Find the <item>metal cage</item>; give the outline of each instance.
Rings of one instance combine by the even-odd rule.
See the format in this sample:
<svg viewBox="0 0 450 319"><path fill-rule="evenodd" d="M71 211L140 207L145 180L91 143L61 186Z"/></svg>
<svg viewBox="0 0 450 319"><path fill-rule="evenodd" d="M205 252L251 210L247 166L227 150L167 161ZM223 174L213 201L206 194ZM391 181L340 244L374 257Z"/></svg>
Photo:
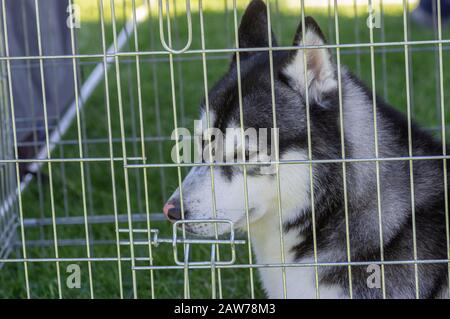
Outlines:
<svg viewBox="0 0 450 319"><path fill-rule="evenodd" d="M8 257L10 253L15 249L14 244L17 240L17 223L18 219L17 210L17 197L16 195L17 183L15 167L14 163L2 162L0 171L1 189L0 228L0 259L4 259ZM0 132L2 144L0 152L0 156L2 160L14 160L14 148L9 109L9 103L7 85L6 63L2 60L1 67L1 85L0 90L1 94L0 101L0 110L2 122ZM4 39L0 35L0 48L4 55ZM0 263L0 269L4 264Z"/></svg>
<svg viewBox="0 0 450 319"><path fill-rule="evenodd" d="M37 51L12 55L7 43L13 35L12 24L7 23L7 3L15 0L1 0L1 22L0 152L0 297L65 298L90 297L150 298L171 297L263 297L255 269L265 267L318 267L319 263L261 265L254 262L249 242L251 234L230 234L226 238L204 239L187 238L166 223L160 208L191 165L170 162L170 149L174 145L169 133L176 127L190 127L198 102L218 75L226 69L231 53L243 51L236 48L236 32L240 15L248 1L172 0L100 0L96 1L68 0L64 16L57 28L64 29L65 53L51 53L43 35L45 21L55 18L44 14L41 0L18 0L32 8L33 19L20 20L34 23L35 38L22 38L23 43L33 43ZM429 129L445 141L446 133L444 95L444 57L448 54L449 34L439 23L432 36L412 33L408 13L416 2L384 0L374 1L294 1L268 0L274 33L289 41L287 30L307 14L319 15L328 34L329 48L386 99L407 104L406 111L420 122L423 115ZM414 67L424 55L435 72L431 81L435 94L430 98L437 107L424 113L415 106L418 95ZM38 114L15 114L13 78L19 67L38 78L33 86L20 88L23 93L32 96ZM386 33L385 22L401 19L402 30L397 38ZM405 99L390 90L391 81L405 81ZM49 68L62 73L66 83L60 89L58 81L49 82ZM64 88L67 99L56 103L59 107L52 112L52 91L59 93ZM389 67L399 64L398 57L402 57L405 74L390 74ZM365 27L372 11L376 9L378 27ZM342 267L358 265L357 261L349 261ZM385 13L386 7L392 7L392 18ZM187 82L197 81L195 91ZM16 139L25 130L27 138ZM293 49L282 45L278 50ZM344 28L353 30L342 35ZM312 161L298 165L312 165ZM214 36L220 29L221 37Z"/></svg>

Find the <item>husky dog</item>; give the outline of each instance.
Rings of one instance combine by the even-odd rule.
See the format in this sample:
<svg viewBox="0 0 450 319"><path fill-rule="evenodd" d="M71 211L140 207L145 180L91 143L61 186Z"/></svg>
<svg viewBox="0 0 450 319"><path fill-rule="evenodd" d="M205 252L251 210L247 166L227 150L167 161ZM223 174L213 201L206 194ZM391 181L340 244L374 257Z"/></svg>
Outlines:
<svg viewBox="0 0 450 319"><path fill-rule="evenodd" d="M239 56L234 56L229 70L209 93L209 120L206 116L204 102L201 108L202 121L225 132L228 127L240 127L240 101L242 101L244 128L273 128L272 83L279 134L279 191L277 174L263 174L251 165L247 170L247 188L242 166L214 166L214 202L211 185L211 168L207 165L193 167L182 183L183 217L188 220L217 218L231 220L236 229L250 230L252 245L258 264L307 264L287 267L258 267L264 290L270 298L349 298L383 298L403 298L433 298L446 297L448 292L448 275L445 203L444 166L443 159L404 160L399 157L418 157L443 156L443 145L412 123L409 133L407 118L377 97L375 117L372 92L344 66L340 68L341 80L339 86L337 66L330 51L323 47L325 39L317 23L310 17L306 17L303 31L301 22L293 43L299 50L273 50L272 61L267 50L241 50ZM267 9L262 0L253 0L246 10L239 28L239 48L264 48L277 45L275 37L267 31ZM226 233L227 228L210 223L186 224L188 232L203 236ZM165 215L172 221L182 219L179 188L164 206ZM308 143L308 124L310 128L312 165L310 174ZM238 141L232 155L239 158L242 146ZM246 160L252 162L255 153L246 152ZM343 123L344 141L341 145L341 123ZM237 81L239 61L241 84ZM383 160L377 162L369 160L377 156ZM245 202L245 188L248 195L248 207ZM354 160L343 164L343 157ZM305 50L299 48L303 44L310 47ZM273 66L273 81L269 65ZM349 268L348 261L356 263ZM311 266L317 260L319 266ZM281 247L280 234L284 240ZM379 265L381 259L387 263Z"/></svg>

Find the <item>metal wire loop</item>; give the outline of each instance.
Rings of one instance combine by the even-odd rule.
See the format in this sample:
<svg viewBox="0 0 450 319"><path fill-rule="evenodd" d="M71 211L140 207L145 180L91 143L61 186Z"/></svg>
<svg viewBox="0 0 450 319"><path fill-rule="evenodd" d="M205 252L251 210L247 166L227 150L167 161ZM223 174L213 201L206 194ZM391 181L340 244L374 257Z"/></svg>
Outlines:
<svg viewBox="0 0 450 319"><path fill-rule="evenodd" d="M169 2L170 1L166 0L166 11L168 27L169 39L169 46L165 40L164 28L163 23L162 0L159 0L159 19L160 35L160 39L161 43L165 50L173 54L180 54L186 52L190 47L192 43L192 22L190 4L190 0L186 0L186 12L188 32L188 39L186 45L182 49L178 50L172 48L171 45L170 27L169 8Z"/></svg>
<svg viewBox="0 0 450 319"><path fill-rule="evenodd" d="M173 225L173 235L172 242L173 248L174 260L177 265L183 266L187 266L186 259L186 251L184 256L185 262L181 261L178 257L177 243L180 243L180 241L177 237L177 228L186 224L200 223L221 224L228 224L230 228L229 238L226 240L191 240L183 239L185 247L193 243L203 243L212 244L210 249L215 249L215 244L222 243L231 244L231 258L225 261L221 260L214 260L214 265L218 265L220 266L227 265L231 265L235 263L236 259L236 254L235 243L236 245L234 230L233 226L233 222L229 220L213 219L209 219L207 220L182 220L176 221ZM208 261L202 261L194 262L190 261L189 265L195 266L208 265L212 265L212 260ZM239 243L243 243L240 240Z"/></svg>

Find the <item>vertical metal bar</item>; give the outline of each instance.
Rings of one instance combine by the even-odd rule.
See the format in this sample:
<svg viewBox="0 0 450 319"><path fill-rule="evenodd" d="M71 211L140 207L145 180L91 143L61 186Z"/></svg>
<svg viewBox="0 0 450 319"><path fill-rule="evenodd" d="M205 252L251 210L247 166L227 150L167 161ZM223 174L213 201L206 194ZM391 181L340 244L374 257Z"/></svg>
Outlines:
<svg viewBox="0 0 450 319"><path fill-rule="evenodd" d="M37 134L38 128L36 117L36 104L32 97L32 89L33 91L31 72L31 65L30 60L26 60L27 80L27 84L29 92L29 104L31 108L32 125L33 143L35 143L34 150L35 154L38 154L39 150L39 145L38 143L39 139ZM26 6L22 5L21 7L23 23L24 39L25 55L30 55L30 44L28 28L28 20L26 16ZM42 173L39 169L36 174L38 188L39 204L39 213L41 218L45 218L44 207L44 196L42 178ZM43 227L40 227L40 238L44 240L45 235Z"/></svg>
<svg viewBox="0 0 450 319"><path fill-rule="evenodd" d="M131 134L133 138L131 140L132 156L137 156L138 152L139 145L137 135L138 135L137 130L136 119L135 104L133 90L134 92L134 84L132 80L131 67L131 63L126 63L126 74L128 78L128 83L127 87L128 91L130 117L131 121ZM135 191L136 193L135 198L137 198L137 207L139 212L143 212L142 202L141 200L142 196L141 185L139 181L141 180L141 170L135 170L131 173L135 178ZM127 22L127 8L126 6L127 2L123 0L122 19ZM123 28L124 31L128 39L131 38L127 28ZM126 43L127 49L131 51L130 44L128 41Z"/></svg>
<svg viewBox="0 0 450 319"><path fill-rule="evenodd" d="M63 161L60 165L60 173L62 177L62 188L63 196L64 212L66 216L69 216L69 206L67 186L66 175L65 164ZM39 169L36 173L36 174L38 178L38 184L42 183L42 176L41 178L42 173ZM60 149L60 155L63 159L64 157L64 146L61 142L59 149ZM37 187L42 188L42 186L40 185ZM59 125L57 129L59 130ZM42 206L42 211L43 209L43 204ZM62 132L59 133L62 135ZM43 214L42 217L44 217Z"/></svg>
<svg viewBox="0 0 450 319"><path fill-rule="evenodd" d="M93 192L91 176L91 170L89 164L84 166L86 178L87 186L86 194L87 192L88 213L90 216L94 216L95 212L93 204ZM85 108L80 107L80 118L82 137L82 146L84 150L84 157L89 159L89 147L87 131L85 117ZM77 72L80 72L80 79L77 75L77 83L78 87L82 86L83 78L80 67L77 63L76 68ZM90 234L93 234L93 227L89 223L88 230ZM84 101L82 96L79 97L80 100L79 105L84 105ZM66 185L65 176L66 175L62 175L63 181L63 185ZM64 157L63 148L61 144L61 156ZM77 52L78 52L78 43L75 43ZM90 246L94 247L91 240ZM80 92L76 92L77 96Z"/></svg>
<svg viewBox="0 0 450 319"><path fill-rule="evenodd" d="M442 42L438 43L439 75L440 100L441 126L442 149L444 157L447 155L446 142L446 127L445 112L444 87L443 64L443 53ZM448 187L447 172L447 160L443 159L444 190L445 212L446 231L447 251L447 258L450 259L450 240L449 217ZM437 9L437 14L438 40L442 41L442 21L441 4L441 0L438 0ZM450 263L447 264L448 270L448 279L450 283L450 264ZM450 297L450 284L448 286L448 293Z"/></svg>
<svg viewBox="0 0 450 319"><path fill-rule="evenodd" d="M355 39L355 43L359 43L360 41L360 31L359 24L358 7L358 3L357 5L358 0L353 0L353 6L355 25L355 34L354 32ZM356 47L356 72L358 76L361 76L361 51L360 47Z"/></svg>
<svg viewBox="0 0 450 319"><path fill-rule="evenodd" d="M407 110L408 132L408 143L409 157L413 156L412 146L411 113L410 87L409 60L409 45L404 43L405 72L406 84ZM416 230L415 207L414 185L413 166L413 161L409 159L410 177L410 184L411 204L413 236L413 249L414 261L417 261L417 245ZM407 42L408 40L408 30L407 17L408 13L407 6L407 0L403 0L403 19L404 41ZM414 263L415 282L416 294L416 298L419 299L419 288L418 267L417 263Z"/></svg>
<svg viewBox="0 0 450 319"><path fill-rule="evenodd" d="M115 65L117 88L119 112L119 117L121 137L121 142L123 158L123 167L125 186L125 192L127 212L128 225L130 245L130 252L132 269L135 267L135 263L134 240L130 198L129 181L128 170L126 167L128 161L127 159L126 136L125 128L121 87L120 67L119 58L116 54L114 57L115 61ZM113 39L115 52L118 52L116 22L114 0L110 1L113 32ZM137 300L137 284L135 271L132 271L132 283L133 297Z"/></svg>
<svg viewBox="0 0 450 319"><path fill-rule="evenodd" d="M140 62L140 58L137 53L135 57L136 61L136 77L137 81L138 103L139 120L140 134L141 139L140 140L142 163L146 164L145 139L143 113L142 100L141 83ZM153 256L151 240L151 230L150 211L148 193L148 182L147 171L144 167L143 172L144 192L145 208L146 220L148 236L148 242L149 264L153 266ZM134 47L136 54L139 50L139 46L137 25L136 16L136 7L135 0L132 0L133 23L134 37ZM152 268L150 271L150 291L152 299L155 298L154 281L154 274Z"/></svg>
<svg viewBox="0 0 450 319"><path fill-rule="evenodd" d="M179 101L178 105L179 105L181 121L181 124L184 128L186 125L186 116L185 112L184 91L184 84L182 76L182 63L183 62L179 61L176 64L176 70L178 79L178 91ZM172 0L173 6L174 16L173 23L173 27L175 35L175 43L177 44L181 42L180 37L178 23L177 7L176 6L177 1L176 0Z"/></svg>
<svg viewBox="0 0 450 319"><path fill-rule="evenodd" d="M9 134L9 124L7 108L8 108L9 104L7 97L7 90L6 83L7 81L5 69L5 64L2 60L0 64L0 141L2 141L0 148L0 159L11 159L9 150L11 150L10 140L12 135ZM13 179L9 179L8 172L9 172L8 168L14 165L8 165L5 163L0 163L0 200L3 204L7 199L10 192L10 187L14 187L15 183ZM13 227L8 226L8 211L0 209L0 239L7 234L9 230L14 231ZM5 56L4 50L3 27L3 23L0 23L0 56ZM4 251L9 249L6 247L9 245L2 242L0 245L0 258L5 258ZM0 271L4 264L0 262ZM14 206L10 209L14 210Z"/></svg>
<svg viewBox="0 0 450 319"><path fill-rule="evenodd" d="M382 46L381 50L382 60L382 68L383 90L383 95L385 100L388 101L388 88L387 67L387 63L386 48ZM380 0L380 25L381 31L380 29L381 37L381 42L385 42L386 41L385 28L385 24L384 9L383 0Z"/></svg>
<svg viewBox="0 0 450 319"><path fill-rule="evenodd" d="M374 133L375 158L379 159L378 136L377 113L376 78L375 60L374 51L374 47L370 46L371 69L372 91L372 101ZM379 231L380 253L380 261L384 262L384 248L383 231L382 222L381 199L380 170L380 165L379 161L375 161L376 171L377 204ZM385 274L384 263L381 263L381 277L382 291L383 299L386 299L385 282ZM369 28L370 42L372 45L374 41L373 36L373 24ZM371 0L369 0L369 11L372 12L373 5Z"/></svg>
<svg viewBox="0 0 450 319"><path fill-rule="evenodd" d="M78 84L77 67L76 58L72 58L72 67L74 86L75 97L76 113L77 131L79 154L80 158L84 158L83 148L82 141L82 136L80 114L80 107L78 95ZM85 180L85 171L84 162L80 160L80 174L82 197L82 201L85 231L86 248L87 258L91 259L90 241L87 211L86 189ZM92 265L91 261L87 261L88 269L89 285L91 298L94 298L93 284L92 269ZM70 34L72 55L75 55L75 49L74 28L70 26ZM68 0L68 6L72 5L72 0Z"/></svg>
<svg viewBox="0 0 450 319"><path fill-rule="evenodd" d="M113 159L114 155L112 137L111 110L110 106L109 83L107 59L106 53L105 26L103 6L103 0L99 0L100 2L100 11L101 33L102 49L103 57L104 79L105 89L106 109L108 133L108 144L109 148L111 179L113 203L114 221L115 226L116 246L116 251L118 260L117 264L119 280L119 286L120 298L123 299L124 298L123 287L123 278L122 273L121 258L120 241L118 215L117 198L115 176L115 172L114 161Z"/></svg>
<svg viewBox="0 0 450 319"><path fill-rule="evenodd" d="M179 50L174 50L169 43L168 46L165 40L162 15L163 11L162 0L158 0L159 6L159 15L160 37L160 41L165 50L173 54L177 54L182 53L188 50L192 43L192 21L190 7L190 0L186 0L186 13L188 28L188 38L185 47ZM171 37L170 32L171 34L170 27L170 16L167 15L168 25L167 24L168 29L169 37ZM166 10L169 9L169 0L166 0Z"/></svg>
<svg viewBox="0 0 450 319"><path fill-rule="evenodd" d="M318 262L317 249L317 242L316 221L314 192L313 177L313 166L311 161L309 165L310 185L310 194L311 208L312 222L313 244L314 263L317 265L314 267L315 277L315 295L316 299L320 299L319 279L317 263ZM308 160L312 161L312 144L311 127L310 108L308 87L305 85L305 99L306 117L307 131L308 153ZM305 11L304 0L301 0L301 17L302 29L304 33L301 40L301 45L305 46L305 38L304 36L306 32L305 21ZM306 50L302 48L303 54L304 83L309 83L307 77L307 59Z"/></svg>
<svg viewBox="0 0 450 319"><path fill-rule="evenodd" d="M184 247L184 252L185 256L184 261L184 284L185 282L184 289L184 293L185 299L189 299L190 297L190 291L189 284L185 284L188 283L189 283L189 266L190 248L190 244L185 244ZM183 239L185 239L185 235L183 233Z"/></svg>
<svg viewBox="0 0 450 319"><path fill-rule="evenodd" d="M25 236L24 221L22 198L21 184L18 158L19 160L18 151L16 121L14 105L14 98L12 85L11 62L8 58L6 61L7 71L7 79L9 91L10 113L13 134L14 154L14 158L16 161L15 165L17 190L19 209L20 234L21 238L24 271L25 281L25 286L27 298L31 298L29 277L28 270L27 253ZM5 46L5 53L6 57L9 57L8 30L7 28L6 11L5 0L2 0L3 27Z"/></svg>
<svg viewBox="0 0 450 319"><path fill-rule="evenodd" d="M156 132L158 136L162 136L161 120L161 116L159 100L159 94L157 70L157 63L153 61L152 66L152 79L154 95L154 105L156 121ZM146 0L146 4L148 9L149 15L148 13L150 28L150 48L153 49L154 47L154 39L152 23L152 17L151 4L150 0ZM161 179L161 185L163 198L163 202L167 201L166 180L166 174L164 168L160 167L159 171ZM158 155L160 163L164 163L163 140L157 142L158 148Z"/></svg>
<svg viewBox="0 0 450 319"><path fill-rule="evenodd" d="M340 60L340 50L339 17L337 0L334 0L335 19L336 42L337 46L336 50L337 56L337 77L338 83L339 105L339 116L342 160L346 158L345 147L344 122L342 87L341 71ZM349 233L348 205L347 181L346 174L346 162L343 162L342 165L343 186L344 194L344 208L345 218L346 238L347 258L348 262L351 262L350 242ZM352 300L353 297L352 282L352 274L351 267L352 266L348 265L349 292L349 296Z"/></svg>
<svg viewBox="0 0 450 319"><path fill-rule="evenodd" d="M202 58L203 74L204 82L205 104L207 124L207 129L209 130L211 126L210 119L210 110L208 88L207 68L206 57L206 53L202 52ZM214 173L214 167L210 165L211 185L211 191L213 210L213 218L216 219L217 217L215 192ZM203 1L199 0L200 27L201 37L201 46L202 50L205 50L205 35L204 31L203 8ZM222 289L221 272L221 268L217 269L218 274L218 278L219 298L222 299ZM216 285L215 281L216 277L212 274L211 280L215 280L212 283L213 293L214 299L216 294L215 289ZM217 260L220 260L220 256L219 245L215 244L212 249L217 249ZM218 239L218 234L217 223L214 223L215 233L215 238ZM212 152L212 148L208 147L209 154L209 158L213 161ZM208 142L211 143L211 137L208 133ZM211 269L211 272L215 273L215 267Z"/></svg>
<svg viewBox="0 0 450 319"><path fill-rule="evenodd" d="M9 101L7 97L7 87L6 82L8 81L5 68L6 63L1 61L0 66L0 117L1 121L0 136L0 141L3 141L0 146L0 155L1 159L10 159L15 156L11 156L11 150L13 150L13 145L11 145L11 133L9 129L9 113L8 111ZM0 191L1 193L0 198L3 203L8 200L8 194L13 194L15 187L15 180L9 177L9 172L12 165L8 165L3 162L0 166ZM10 229L15 232L14 228L8 225L9 218L14 218L14 215L8 214L8 210L0 210L0 237L3 237ZM3 23L0 23L0 56L5 56L3 32ZM0 244L0 258L4 258L8 252L4 253L4 250L8 250L8 243L4 244ZM5 263L0 263L0 271L2 268ZM9 209L14 211L14 206Z"/></svg>
<svg viewBox="0 0 450 319"><path fill-rule="evenodd" d="M59 260L58 240L57 236L56 221L56 216L54 200L53 178L52 169L52 163L48 161L49 180L50 194L51 210L52 218L53 236L54 244L55 258ZM46 140L47 152L47 158L50 159L51 155L49 141L49 136L48 115L47 110L46 91L44 71L43 61L41 58L39 61L40 73L41 87L42 91L44 118ZM38 2L39 1L35 0L35 8L37 31L38 45L38 49L39 55L43 55L41 36L40 24L39 7ZM57 276L58 290L59 298L62 298L61 276L60 273L60 262L57 260L56 262Z"/></svg>
<svg viewBox="0 0 450 319"><path fill-rule="evenodd" d="M435 85L436 103L436 111L437 123L441 122L440 116L441 116L440 98L439 85L440 78L439 77L439 73L435 71L435 79L436 87ZM433 28L434 38L438 38L439 34L438 25L438 19L437 2L438 0L434 1L430 1L432 2L432 18ZM435 60L436 68L438 68L439 62L439 48L438 50L434 50L435 56Z"/></svg>
<svg viewBox="0 0 450 319"><path fill-rule="evenodd" d="M168 50L169 58L170 77L171 85L171 92L173 112L173 116L174 128L177 139L175 140L177 167L178 180L180 197L180 204L182 219L184 219L185 214L184 209L182 185L181 170L181 166L179 165L181 162L179 154L178 127L177 111L176 92L174 75L174 71L173 50ZM190 298L189 273L189 267L188 262L185 262L184 269L184 294L185 298ZM169 0L166 0L166 9L169 47L172 47L172 41L170 25L170 19ZM163 25L162 18L162 0L159 0L159 9L160 29ZM189 244L183 244L186 258L189 258ZM190 21L190 0L187 0L188 21ZM186 232L184 224L182 230L184 240L186 237ZM179 53L181 51L174 51Z"/></svg>
<svg viewBox="0 0 450 319"><path fill-rule="evenodd" d="M274 143L275 157L276 163L277 197L278 207L279 223L280 239L281 259L281 263L285 265L285 259L283 225L282 213L281 194L280 178L279 169L279 149L277 127L276 105L275 96L274 73L272 43L271 20L270 9L270 5L268 0L266 1L267 7L267 26L268 38L269 46L268 46L270 74L271 90L271 101L272 105L274 136L275 134ZM281 267L282 271L283 298L287 298L286 273L286 267Z"/></svg>
<svg viewBox="0 0 450 319"><path fill-rule="evenodd" d="M89 140L87 130L85 117L86 113L85 108L82 107L86 101L80 91L75 93L79 95L80 103L79 101L80 109L80 118L82 134L82 146L84 150L84 157L89 158ZM95 216L94 202L93 198L94 190L93 192L91 173L91 167L88 163L84 168L86 173L87 191L86 189L87 194L88 212L90 216ZM79 88L80 88L85 80L82 71L82 65L77 63L76 66L77 76L78 74L81 76L77 77L77 84ZM62 166L63 185L63 192L65 196L64 200L67 201L66 177L65 173L64 166ZM88 230L90 234L94 234L93 227L90 223L88 226ZM75 52L80 52L79 47L79 43L77 40L75 43ZM94 237L89 243L93 251L94 248ZM65 147L61 146L61 156L64 157L63 148ZM97 7L97 11L99 2L96 1ZM58 130L61 127L57 126ZM69 206L65 203L66 207ZM62 135L61 129L60 134Z"/></svg>
<svg viewBox="0 0 450 319"><path fill-rule="evenodd" d="M249 214L248 192L247 175L247 167L245 164L243 167L244 191L244 200L246 219L247 240L247 244L249 260L249 264L253 263L251 236ZM240 53L238 50L236 53L237 83L238 85L238 99L240 120L241 136L241 140L242 148L245 149L244 127L243 108L242 85L241 73L240 58ZM235 44L236 48L239 48L239 43L238 18L237 11L236 0L233 0L233 12L234 22ZM250 288L251 298L254 299L255 298L254 277L252 268L249 268L250 284ZM245 152L243 152L242 157L242 161L245 162Z"/></svg>
<svg viewBox="0 0 450 319"><path fill-rule="evenodd" d="M216 267L215 263L216 259L215 255L216 253L216 247L215 245L211 245L211 274L212 292L212 299L216 299ZM218 252L218 247L217 250ZM221 289L220 292L221 294Z"/></svg>
<svg viewBox="0 0 450 319"><path fill-rule="evenodd" d="M414 86L412 82L409 83L410 87L409 86L410 94L410 105L412 113L413 114L415 114L415 101L414 90ZM414 70L412 66L412 61L413 61L412 57L412 53L408 45L408 66L409 70L408 71L411 79L413 79L413 74ZM410 24L408 23L409 17L408 13L406 17L407 25L407 33L408 39L411 38L411 33ZM407 0L406 3L406 9L409 14L409 12L409 1Z"/></svg>
<svg viewBox="0 0 450 319"><path fill-rule="evenodd" d="M67 217L69 213L68 207L66 179L65 172L65 163L60 163L59 165L62 182L61 188L62 188L64 207L64 212ZM55 117L56 117L55 121L60 121L61 115L61 102L59 98L59 93L58 84L52 83L54 85L50 88L54 97L54 102L56 106L57 111ZM51 59L47 62L47 68L54 69L51 76L55 78L55 73L54 68L58 66L58 61ZM53 19L49 19L49 24L50 28L58 28L58 22ZM58 146L60 154L56 156L64 157L64 146L62 143ZM50 41L50 45L49 52L55 52L55 41ZM60 128L57 124L56 129L61 134ZM38 149L36 146L36 150L35 154L38 154ZM30 100L32 99L32 95L30 95ZM26 34L28 32L24 30ZM27 52L26 55L30 55Z"/></svg>
<svg viewBox="0 0 450 319"><path fill-rule="evenodd" d="M3 163L0 166L1 192L1 197L3 204L0 210L0 258L6 258L14 248L14 241L18 241L16 232L17 218L17 209L14 205L17 203L15 195L16 191L16 184L14 167L14 163L9 164ZM15 120L10 118L8 92L8 88L7 84L8 80L6 69L6 63L2 62L0 66L1 71L0 108L2 122L0 132L0 139L2 142L0 153L1 159L10 159L14 158L14 149L10 121ZM1 30L0 41L0 55L5 57L5 42L3 37L3 33ZM5 264L0 263L0 271ZM0 24L0 29L3 29L3 24ZM18 254L21 253L17 246Z"/></svg>

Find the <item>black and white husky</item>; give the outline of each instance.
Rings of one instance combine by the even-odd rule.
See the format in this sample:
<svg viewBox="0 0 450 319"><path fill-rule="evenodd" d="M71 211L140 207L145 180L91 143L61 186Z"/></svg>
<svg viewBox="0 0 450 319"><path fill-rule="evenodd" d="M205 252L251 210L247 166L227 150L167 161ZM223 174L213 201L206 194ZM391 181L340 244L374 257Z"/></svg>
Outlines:
<svg viewBox="0 0 450 319"><path fill-rule="evenodd" d="M315 262L312 217L312 209L314 205L317 257L319 263L343 263L343 266L317 266L320 298L348 298L351 290L353 298L381 298L384 285L386 298L415 298L417 284L419 298L447 297L448 291L448 265L444 187L444 168L442 159L398 160L409 155L408 122L405 117L376 97L376 117L379 158L388 159L379 162L379 191L377 191L377 170L375 161L351 161L346 163L344 181L342 155L337 68L329 49L316 47L326 42L315 20L307 17L304 31L300 22L293 45L311 45L308 50L273 50L273 79L277 126L279 130L279 160L292 162L279 165L282 221L280 225L276 174L261 174L257 166L247 168L248 218L253 250L258 264L282 264L280 228L284 239L284 263L311 263ZM245 128L272 128L273 124L270 60L268 51L241 50L239 60L234 55L229 71L209 93L209 124L225 132L227 128L240 127L239 95L236 63L240 60L243 118ZM210 166L193 167L182 183L184 218L189 220L218 218L232 221L236 229L248 230L242 166L213 166L215 202L212 196ZM372 92L345 68L341 66L341 92L345 159L370 159L376 156ZM239 43L241 48L269 47L265 4L259 0L253 0L246 11L239 27ZM287 298L316 298L315 267L285 267ZM442 144L413 124L411 128L412 155L420 157L438 156L443 154ZM282 298L284 291L281 268L259 268L262 284L269 298ZM309 162L293 164L292 161L308 160L308 141L306 95L309 103L312 159L321 161L312 165L314 203L311 202ZM180 191L176 190L163 209L170 220L181 219ZM369 285L368 278L377 268L367 266L381 260L381 253L385 259L383 285ZM203 236L212 236L216 230L212 223L188 224L188 231ZM242 145L237 138L237 144L230 157L239 158ZM351 267L351 280L345 262L360 263ZM204 103L201 110L203 124L207 121ZM246 151L247 161L252 161L255 153ZM226 233L226 227L217 227L220 234ZM417 272L412 262L416 259L423 262L417 263ZM272 35L272 44L276 47L276 40ZM345 217L347 205L348 225ZM347 248L347 224L349 244Z"/></svg>

